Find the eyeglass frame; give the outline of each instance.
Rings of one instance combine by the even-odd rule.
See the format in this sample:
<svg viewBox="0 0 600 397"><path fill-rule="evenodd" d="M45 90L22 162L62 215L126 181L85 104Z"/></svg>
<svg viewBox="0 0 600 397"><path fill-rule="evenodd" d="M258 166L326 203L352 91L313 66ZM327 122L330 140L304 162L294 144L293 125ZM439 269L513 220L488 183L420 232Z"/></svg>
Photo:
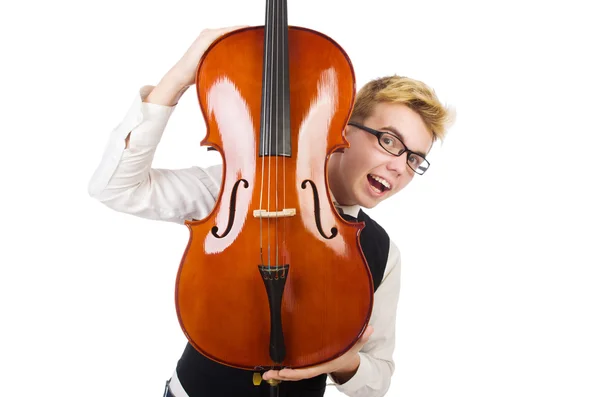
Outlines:
<svg viewBox="0 0 600 397"><path fill-rule="evenodd" d="M392 133L384 131L379 131L357 123L353 122L349 122L348 125L353 126L371 134L377 137L379 145L388 153L394 156L399 157L406 153L407 153L406 160L407 165L418 175L423 175L429 168L431 164L425 157L420 154L410 150L404 142L396 135ZM400 142L404 146L404 150L397 154L394 153L385 148L381 142L381 137L386 134L391 135ZM427 164L427 168L421 173L413 168L409 162L409 157L411 154L415 155L423 159L423 161Z"/></svg>

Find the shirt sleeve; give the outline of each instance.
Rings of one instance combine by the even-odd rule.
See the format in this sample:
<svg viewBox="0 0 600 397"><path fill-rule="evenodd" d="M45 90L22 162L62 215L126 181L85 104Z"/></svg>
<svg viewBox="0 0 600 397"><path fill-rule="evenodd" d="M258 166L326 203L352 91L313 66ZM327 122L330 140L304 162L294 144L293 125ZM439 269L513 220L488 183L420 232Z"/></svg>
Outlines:
<svg viewBox="0 0 600 397"><path fill-rule="evenodd" d="M90 180L88 186L89 195L114 210L150 219L182 223L186 220L201 219L207 216L213 208L218 197L221 181L222 166L218 165L206 168L194 167L173 170L151 168L156 149L175 106L166 106L142 102L154 87L145 85L137 94L129 110L120 124L111 132L101 160ZM125 149L125 139L129 135L129 145Z"/></svg>
<svg viewBox="0 0 600 397"><path fill-rule="evenodd" d="M360 363L357 371L351 379L342 384L334 383L339 391L350 397L380 397L385 395L388 390L395 367L393 356L395 345L396 315L400 285L400 252L394 243L390 241L390 250L383 280L374 295L374 304L370 322L375 330L368 341L359 353Z"/></svg>

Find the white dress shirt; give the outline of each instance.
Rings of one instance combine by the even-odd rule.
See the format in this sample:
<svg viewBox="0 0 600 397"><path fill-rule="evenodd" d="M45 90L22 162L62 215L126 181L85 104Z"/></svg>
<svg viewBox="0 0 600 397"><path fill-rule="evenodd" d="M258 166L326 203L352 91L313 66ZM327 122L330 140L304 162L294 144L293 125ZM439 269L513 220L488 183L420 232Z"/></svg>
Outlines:
<svg viewBox="0 0 600 397"><path fill-rule="evenodd" d="M196 167L174 170L151 168L155 151L175 106L170 107L143 102L153 87L145 85L135 97L130 109L122 121L111 133L102 158L89 183L88 189L91 196L114 210L149 219L180 223L188 220L205 218L215 205L219 192L222 168L220 164L205 168ZM334 383L338 390L351 397L382 397L388 389L394 368L393 355L395 344L396 313L400 286L400 254L395 244L390 240L390 250L382 282L374 294L374 304L370 322L375 331L360 352L360 365L355 375L344 384ZM188 397L180 383L175 372L171 381L171 390L176 397ZM344 213L357 217L360 206L342 207ZM129 146L125 149L125 138L130 134Z"/></svg>

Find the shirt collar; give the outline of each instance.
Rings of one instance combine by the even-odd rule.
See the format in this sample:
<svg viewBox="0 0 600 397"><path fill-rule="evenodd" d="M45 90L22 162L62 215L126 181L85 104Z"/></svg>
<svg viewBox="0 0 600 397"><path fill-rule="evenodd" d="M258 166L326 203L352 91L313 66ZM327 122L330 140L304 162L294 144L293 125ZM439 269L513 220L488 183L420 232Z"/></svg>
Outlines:
<svg viewBox="0 0 600 397"><path fill-rule="evenodd" d="M352 216L355 218L358 218L358 214L361 208L359 205L355 205L345 206L338 203L333 195L330 190L330 196L332 199L334 206L339 208L342 210L344 214Z"/></svg>
<svg viewBox="0 0 600 397"><path fill-rule="evenodd" d="M361 208L359 205L344 206L337 204L336 205L340 208L341 208L344 214L352 216L355 218L358 218L358 214Z"/></svg>

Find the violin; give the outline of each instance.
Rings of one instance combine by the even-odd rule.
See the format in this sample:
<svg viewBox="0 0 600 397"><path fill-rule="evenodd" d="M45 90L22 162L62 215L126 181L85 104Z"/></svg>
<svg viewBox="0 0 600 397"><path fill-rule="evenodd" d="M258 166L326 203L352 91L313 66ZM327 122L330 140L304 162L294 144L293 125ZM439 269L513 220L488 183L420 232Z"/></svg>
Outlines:
<svg viewBox="0 0 600 397"><path fill-rule="evenodd" d="M373 305L373 284L370 271L360 246L359 235L365 224L345 221L336 211L328 190L327 167L330 153L350 147L343 134L355 99L355 76L349 57L339 45L324 34L302 27L288 26L286 0L266 0L265 25L230 32L213 42L201 59L196 73L196 91L207 132L200 144L218 151L223 159L222 183L215 207L205 219L186 221L190 236L178 270L175 292L177 314L180 325L191 345L203 355L222 364L246 370L259 370L309 367L332 360L348 351L358 340L367 327ZM270 382L273 389L277 389L277 381Z"/></svg>

